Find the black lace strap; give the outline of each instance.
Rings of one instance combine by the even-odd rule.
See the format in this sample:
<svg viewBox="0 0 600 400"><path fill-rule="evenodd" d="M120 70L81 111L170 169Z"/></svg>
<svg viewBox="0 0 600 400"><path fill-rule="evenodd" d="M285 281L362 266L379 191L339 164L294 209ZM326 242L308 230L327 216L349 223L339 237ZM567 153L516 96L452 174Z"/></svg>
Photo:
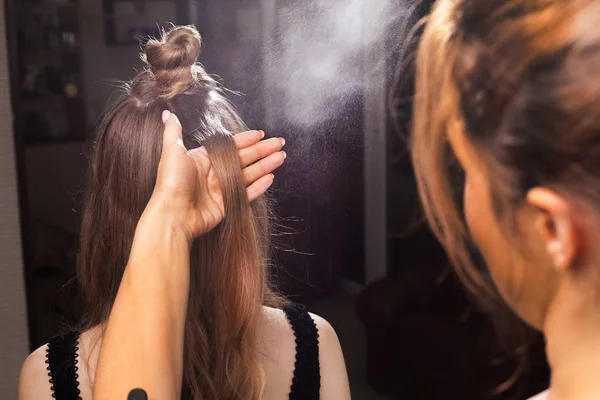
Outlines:
<svg viewBox="0 0 600 400"><path fill-rule="evenodd" d="M79 334L78 332L69 332L66 334L55 337L50 341L47 347L47 354L46 359L48 374L51 383L52 397L58 400L81 400L78 378L78 368Z"/></svg>
<svg viewBox="0 0 600 400"><path fill-rule="evenodd" d="M320 387L321 383L319 353L319 336L317 328L313 320L305 307L295 304L287 304L283 309L294 332L296 344L296 357L294 374L289 399L292 400L316 400L320 398Z"/></svg>

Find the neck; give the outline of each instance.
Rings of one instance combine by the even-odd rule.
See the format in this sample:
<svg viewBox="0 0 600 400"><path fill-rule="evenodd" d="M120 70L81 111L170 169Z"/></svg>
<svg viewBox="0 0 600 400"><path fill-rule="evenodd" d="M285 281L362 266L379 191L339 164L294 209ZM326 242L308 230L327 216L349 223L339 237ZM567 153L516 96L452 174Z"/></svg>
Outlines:
<svg viewBox="0 0 600 400"><path fill-rule="evenodd" d="M576 400L600 399L600 295L595 284L598 280L573 276L569 276L564 279L559 286L557 293L550 307L543 327L547 345L547 355L552 370L551 379L551 400Z"/></svg>

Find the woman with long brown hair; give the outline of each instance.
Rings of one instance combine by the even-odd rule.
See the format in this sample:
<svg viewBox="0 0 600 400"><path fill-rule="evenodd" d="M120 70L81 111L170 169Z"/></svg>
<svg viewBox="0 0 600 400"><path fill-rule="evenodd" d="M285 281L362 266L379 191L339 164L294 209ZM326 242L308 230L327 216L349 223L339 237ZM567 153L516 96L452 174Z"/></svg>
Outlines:
<svg viewBox="0 0 600 400"><path fill-rule="evenodd" d="M129 256L136 227L154 189L163 139L162 110L169 110L177 116L183 128L183 143L187 149L203 149L210 160L223 205L223 220L213 229L197 238L191 247L188 308L185 326L182 399L232 399L337 398L349 398L346 372L337 337L327 322L300 307L286 302L273 291L268 282L269 230L270 217L265 199L259 197L249 204L246 189L257 169L272 169L283 163L282 140L273 138L250 148L237 150L235 133L247 130L216 84L196 62L200 52L201 39L193 27L175 27L160 39L147 42L143 57L148 67L127 84L123 93L106 112L98 128L84 205L78 275L84 297L85 317L81 329L55 339L32 354L23 367L20 397L25 400L55 397L59 399L91 399L98 353L104 331L104 325L111 311ZM269 153L262 162L251 164ZM205 201L218 201L208 196Z"/></svg>
<svg viewBox="0 0 600 400"><path fill-rule="evenodd" d="M545 334L548 359L551 366L551 389L542 395L554 399L600 399L600 202L600 41L600 2L592 0L439 0L427 21L418 52L412 155L420 191L427 217L467 285L484 300L497 293L525 321ZM454 156L464 171L464 219L458 210L448 170ZM470 239L478 246L488 265L495 288L472 265L468 243Z"/></svg>

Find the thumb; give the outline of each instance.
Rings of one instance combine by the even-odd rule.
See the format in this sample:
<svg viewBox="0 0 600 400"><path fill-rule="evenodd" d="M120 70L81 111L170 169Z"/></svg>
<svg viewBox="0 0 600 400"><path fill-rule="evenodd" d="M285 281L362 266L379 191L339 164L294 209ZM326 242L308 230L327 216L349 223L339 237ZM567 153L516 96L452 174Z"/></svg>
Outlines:
<svg viewBox="0 0 600 400"><path fill-rule="evenodd" d="M162 115L162 119L165 124L165 127L163 137L163 149L164 149L172 145L180 145L184 147L183 143L182 134L182 127L179 120L176 115L167 110L165 110Z"/></svg>

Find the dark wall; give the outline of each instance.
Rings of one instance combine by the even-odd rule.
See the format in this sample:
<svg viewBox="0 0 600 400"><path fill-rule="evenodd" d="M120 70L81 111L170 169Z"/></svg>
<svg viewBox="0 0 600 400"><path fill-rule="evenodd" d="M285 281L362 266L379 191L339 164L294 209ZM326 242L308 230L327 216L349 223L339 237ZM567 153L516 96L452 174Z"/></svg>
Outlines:
<svg viewBox="0 0 600 400"><path fill-rule="evenodd" d="M293 150L280 176L276 193L277 203L276 211L281 216L294 216L282 221L294 234L281 237L283 249L277 252L277 259L284 268L282 277L290 292L311 299L327 295L337 289L342 278L348 278L361 283L364 279L363 167L363 107L362 96L358 95L338 117L325 123L306 130L289 127L284 131L291 139L286 147ZM313 135L317 138L307 145L304 137Z"/></svg>
<svg viewBox="0 0 600 400"><path fill-rule="evenodd" d="M390 79L388 127L388 221L389 243L389 268L392 273L414 265L423 264L439 264L445 262L445 253L426 223L422 212L409 150L409 146L412 129L413 103L415 79L415 62L417 46L423 29L419 29L410 37L404 35L404 42L398 44L398 34L393 30L388 37L387 47L394 50L390 55L387 73ZM417 4L406 26L406 31L412 29L420 19L426 16L434 2L430 0L423 0L412 4Z"/></svg>

